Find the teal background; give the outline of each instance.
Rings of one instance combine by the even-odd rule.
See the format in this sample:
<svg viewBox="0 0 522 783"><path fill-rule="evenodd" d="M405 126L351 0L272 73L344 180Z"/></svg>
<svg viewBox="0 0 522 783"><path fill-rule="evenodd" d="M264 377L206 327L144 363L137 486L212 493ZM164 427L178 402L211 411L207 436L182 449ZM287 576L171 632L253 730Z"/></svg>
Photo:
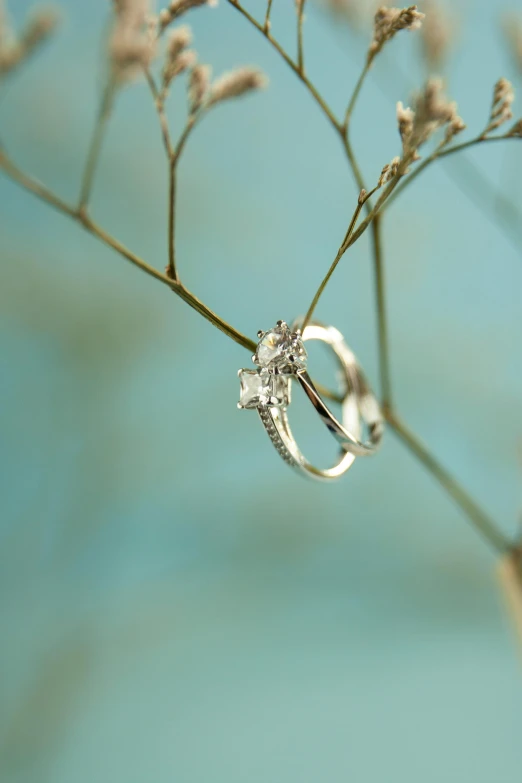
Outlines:
<svg viewBox="0 0 522 783"><path fill-rule="evenodd" d="M236 411L238 367L249 365L249 356L171 294L64 218L0 176L0 656L0 778L7 783L164 783L314 783L318 781L505 783L517 779L522 765L522 683L514 638L497 587L494 559L458 509L389 432L377 458L358 461L344 480L332 485L307 483L280 463L255 416ZM259 64L271 78L267 92L221 107L201 125L188 147L180 173L178 255L183 280L202 299L249 336L280 318L291 319L306 308L346 229L357 196L338 140L301 85L258 34L223 0L218 9L191 13L196 49L217 73L243 63ZM522 264L519 252L455 185L442 166L434 166L390 210L383 224L393 377L397 406L410 426L512 536L522 509ZM101 34L106 27L108 3L69 1L57 39L1 89L1 139L15 160L66 198L75 199L103 77ZM160 270L166 263L166 172L157 123L147 91L142 83L123 91L105 143L92 211L101 224ZM369 183L399 150L393 109L423 78L415 35L404 34L379 58L355 112L353 141ZM460 5L459 41L449 69L449 89L472 133L485 123L493 84L501 74L518 81L498 29L499 5L480 0ZM376 327L370 247L366 236L346 255L317 312L342 330L377 387ZM340 115L357 76L366 43L311 6L306 26L307 70ZM470 157L520 205L522 149L517 141L476 150ZM293 48L293 3L274 0L274 34ZM332 453L301 405L296 421L310 453ZM179 85L168 109L174 125L182 124L184 105ZM10 10L21 21L32 3L16 0Z"/></svg>

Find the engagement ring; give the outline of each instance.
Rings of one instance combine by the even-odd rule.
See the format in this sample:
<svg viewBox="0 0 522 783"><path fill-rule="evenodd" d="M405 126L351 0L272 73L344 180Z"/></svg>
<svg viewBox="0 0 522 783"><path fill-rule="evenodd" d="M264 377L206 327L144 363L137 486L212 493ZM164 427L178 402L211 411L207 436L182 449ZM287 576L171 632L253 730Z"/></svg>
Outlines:
<svg viewBox="0 0 522 783"><path fill-rule="evenodd" d="M297 319L290 328L283 320L267 332L258 332L259 343L252 360L257 366L256 370L242 369L237 373L240 379L240 399L237 407L244 409L256 409L272 442L285 462L302 472L319 479L337 478L349 469L357 455L373 454L379 445L383 431L383 420L379 406L352 352L337 329L312 322L301 332L302 319ZM304 457L293 436L288 421L287 410L290 405L292 380L298 381L328 429L341 446L341 452L335 466L325 469L317 468ZM307 353L304 344L307 340L318 340L329 346L335 355L341 371L341 392L342 424L337 420L319 394L307 371ZM367 439L361 440L362 424L367 429Z"/></svg>

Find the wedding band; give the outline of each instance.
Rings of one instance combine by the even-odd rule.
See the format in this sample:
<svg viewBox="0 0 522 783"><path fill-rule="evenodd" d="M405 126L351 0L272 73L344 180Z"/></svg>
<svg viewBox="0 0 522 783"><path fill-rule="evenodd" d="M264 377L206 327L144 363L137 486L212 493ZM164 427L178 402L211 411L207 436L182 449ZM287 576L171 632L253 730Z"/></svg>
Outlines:
<svg viewBox="0 0 522 783"><path fill-rule="evenodd" d="M281 320L272 330L258 333L259 342L253 361L259 368L255 370L239 369L241 395L238 408L255 408L273 444L284 461L301 472L318 479L337 479L350 468L357 454L366 455L375 451L381 438L383 426L379 407L352 352L337 329L314 322L310 323L301 335L299 327L303 320L298 318L290 328ZM328 429L343 448L334 467L324 469L316 467L305 458L292 435L286 410L290 404L292 380L298 380ZM318 393L307 372L307 354L303 343L308 340L318 340L329 346L336 357L341 372L342 424L335 418ZM369 436L367 441L361 441L362 421L366 424Z"/></svg>

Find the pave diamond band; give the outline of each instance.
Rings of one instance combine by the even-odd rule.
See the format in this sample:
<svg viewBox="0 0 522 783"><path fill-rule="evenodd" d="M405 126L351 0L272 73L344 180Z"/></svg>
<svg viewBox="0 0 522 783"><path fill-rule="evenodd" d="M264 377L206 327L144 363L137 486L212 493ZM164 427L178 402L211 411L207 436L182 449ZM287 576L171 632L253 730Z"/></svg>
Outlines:
<svg viewBox="0 0 522 783"><path fill-rule="evenodd" d="M298 318L290 328L281 320L273 330L257 333L260 341L252 361L259 366L257 370L239 370L241 393L238 408L257 408L260 419L277 451L286 463L309 476L319 479L338 478L351 467L356 455L366 455L375 452L382 435L383 425L379 407L353 354L339 331L316 322L310 323L301 335L300 326L302 321ZM298 381L328 429L341 446L339 458L332 468L318 469L304 457L292 434L288 419L287 409L290 404L292 380ZM342 389L342 423L335 418L320 396L307 372L307 355L304 343L308 340L319 340L333 351L341 371ZM368 440L361 441L362 423L368 431Z"/></svg>

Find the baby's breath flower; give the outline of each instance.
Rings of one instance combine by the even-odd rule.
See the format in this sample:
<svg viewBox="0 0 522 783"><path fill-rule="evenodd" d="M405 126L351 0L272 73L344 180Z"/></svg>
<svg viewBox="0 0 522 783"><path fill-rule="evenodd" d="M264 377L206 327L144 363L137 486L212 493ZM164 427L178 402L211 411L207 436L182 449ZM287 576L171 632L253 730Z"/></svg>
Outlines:
<svg viewBox="0 0 522 783"><path fill-rule="evenodd" d="M115 23L109 43L109 53L113 69L114 76L118 81L123 82L135 78L142 68L149 65L155 53L155 39L152 35L148 23L150 4L150 0L113 0L115 15Z"/></svg>
<svg viewBox="0 0 522 783"><path fill-rule="evenodd" d="M381 187L391 181L398 174L401 161L400 157L394 157L390 163L385 165L382 170L380 176L378 180L378 187Z"/></svg>
<svg viewBox="0 0 522 783"><path fill-rule="evenodd" d="M195 8L205 6L214 7L218 5L218 0L172 0L168 6L160 11L159 16L159 27L161 32L176 19L188 11Z"/></svg>
<svg viewBox="0 0 522 783"><path fill-rule="evenodd" d="M511 82L504 78L500 78L495 85L494 90L490 114L489 121L482 135L484 137L512 118L512 112L511 107L514 100L514 90Z"/></svg>
<svg viewBox="0 0 522 783"><path fill-rule="evenodd" d="M396 112L399 131L403 147L405 147L411 135L413 128L413 124L415 116L413 111L410 107L405 108L400 100L396 107Z"/></svg>
<svg viewBox="0 0 522 783"><path fill-rule="evenodd" d="M172 80L176 76L192 64L190 63L191 57L189 57L189 65L187 65L187 59L185 51L192 41L192 33L190 28L186 25L182 25L171 32L168 40L164 67L162 76L163 78L163 86L167 87Z"/></svg>
<svg viewBox="0 0 522 783"><path fill-rule="evenodd" d="M442 83L440 79L430 79L426 84L424 90L415 96L413 109L405 109L401 103L397 103L397 116L403 149L403 160L412 161L418 159L418 150L439 128L447 126L448 140L462 129L464 125L461 119L457 114L457 106L455 102L449 102L443 94Z"/></svg>
<svg viewBox="0 0 522 783"><path fill-rule="evenodd" d="M452 121L448 123L445 134L443 142L443 146L447 145L454 137L465 129L466 125L460 116L456 115Z"/></svg>
<svg viewBox="0 0 522 783"><path fill-rule="evenodd" d="M267 78L261 71L255 68L247 67L243 67L222 75L212 84L210 94L209 105L213 105L219 102L232 98L241 96L253 90L265 88L267 84Z"/></svg>
<svg viewBox="0 0 522 783"><path fill-rule="evenodd" d="M197 65L190 71L188 86L189 114L194 114L200 109L208 95L210 84L211 68L207 65Z"/></svg>
<svg viewBox="0 0 522 783"><path fill-rule="evenodd" d="M54 31L57 26L59 19L58 13L52 8L40 9L31 16L17 38L9 24L5 4L0 0L0 76L13 69L30 56Z"/></svg>
<svg viewBox="0 0 522 783"><path fill-rule="evenodd" d="M368 52L367 59L368 65L372 62L375 56L379 53L386 42L390 40L401 30L416 30L420 27L424 18L424 14L417 11L417 5L401 9L382 6L377 11L374 18L374 28L373 37Z"/></svg>

